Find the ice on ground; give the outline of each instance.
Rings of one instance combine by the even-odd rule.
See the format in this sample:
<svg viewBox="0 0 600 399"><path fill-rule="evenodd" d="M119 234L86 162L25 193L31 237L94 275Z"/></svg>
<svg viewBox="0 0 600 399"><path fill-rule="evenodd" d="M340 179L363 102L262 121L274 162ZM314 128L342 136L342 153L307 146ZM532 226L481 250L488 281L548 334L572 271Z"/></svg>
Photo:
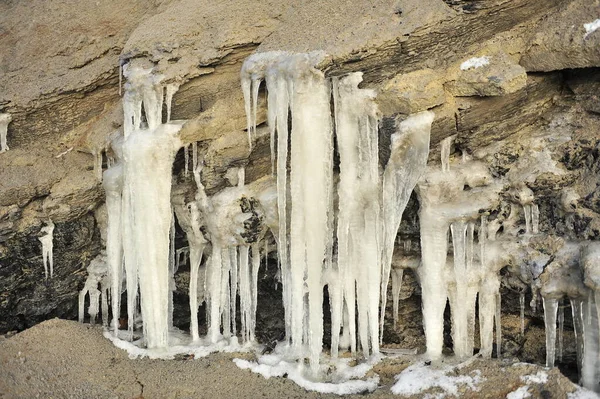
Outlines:
<svg viewBox="0 0 600 399"><path fill-rule="evenodd" d="M108 339L117 347L128 352L130 359L144 358L155 359L173 359L179 355L189 355L195 358L204 357L216 352L237 353L261 349L257 344L247 343L241 346L236 337L225 339L223 338L215 343L209 342L208 338L192 342L189 335L177 329L172 329L169 333L169 346L162 348L144 348L143 339L130 342L127 332L123 331L119 331L119 337L115 336L113 332L105 330L104 337Z"/></svg>
<svg viewBox="0 0 600 399"><path fill-rule="evenodd" d="M267 379L271 377L286 377L293 381L298 385L307 390L323 393L328 393L340 395L356 394L369 392L373 392L377 387L379 383L379 376L375 375L364 380L361 380L372 367L371 363L363 363L353 367L346 364L351 359L340 359L335 364L335 370L331 375L331 382L319 382L308 379L303 372L303 365L295 361L287 361L278 355L262 355L257 362L254 362L237 358L233 360L236 365L242 369L248 369L256 373L260 374Z"/></svg>
<svg viewBox="0 0 600 399"><path fill-rule="evenodd" d="M471 58L466 61L465 61L460 65L460 69L464 71L464 70L475 69L485 66L489 64L490 57L486 56L481 56L483 57L475 57Z"/></svg>
<svg viewBox="0 0 600 399"><path fill-rule="evenodd" d="M528 392L529 386L526 385L519 388L518 389L507 394L506 399L523 399L531 397L531 394Z"/></svg>
<svg viewBox="0 0 600 399"><path fill-rule="evenodd" d="M435 388L443 392L435 397L442 398L448 395L458 397L459 393L459 386L463 385L473 391L479 391L478 385L486 380L481 375L480 370L474 370L468 375L452 375L461 367L452 367L448 366L440 368L432 366L427 366L423 361L410 366L396 376L396 382L391 389L392 393L400 395L413 395L421 393L427 390Z"/></svg>
<svg viewBox="0 0 600 399"><path fill-rule="evenodd" d="M545 371L540 371L534 375L529 375L521 376L521 380L526 383L530 384L532 383L543 384L548 382L548 375Z"/></svg>
<svg viewBox="0 0 600 399"><path fill-rule="evenodd" d="M586 30L586 35L585 33L584 38L586 38L591 34L600 28L600 19L596 19L595 21L588 23L586 23L583 25L585 30Z"/></svg>

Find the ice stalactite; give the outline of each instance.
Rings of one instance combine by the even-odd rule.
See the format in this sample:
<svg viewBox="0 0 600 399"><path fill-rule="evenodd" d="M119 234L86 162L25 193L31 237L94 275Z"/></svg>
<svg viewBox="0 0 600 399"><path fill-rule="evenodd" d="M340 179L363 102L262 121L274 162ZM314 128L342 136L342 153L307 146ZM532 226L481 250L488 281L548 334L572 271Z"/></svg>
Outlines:
<svg viewBox="0 0 600 399"><path fill-rule="evenodd" d="M137 296L139 291L145 343L148 348L163 348L168 346L170 281L170 235L172 215L170 196L171 190L172 166L176 152L182 145L177 134L182 126L181 122L162 123L162 110L164 98L164 90L161 83L162 76L154 74L152 70L133 65L126 64L123 72L127 80L123 99L124 121L124 140L117 146L121 161L106 171L107 205L109 212L107 252L113 296L118 296L122 267L119 257L123 252L127 294L127 307L130 338L133 334L133 326L136 318ZM113 304L114 318L118 318L118 298ZM113 328L116 333L118 321L113 321Z"/></svg>
<svg viewBox="0 0 600 399"><path fill-rule="evenodd" d="M321 72L313 68L321 54L289 54L276 52L256 55L246 60L242 69L241 77L246 105L249 140L256 125L256 112L258 88L262 80L266 78L270 98L267 103L276 110L270 112L271 123L277 126L278 155L277 164L279 223L279 250L284 290L284 303L286 314L286 328L293 352L299 357L303 357L303 348L307 346L311 369L316 375L322 348L323 326L322 314L323 286L321 279L321 272L326 255L327 244L332 225L329 221L329 196L332 192L333 135L330 108L330 85ZM291 137L289 192L291 196L291 205L289 232L289 243L286 237L288 231L287 220L287 144ZM292 133L287 130L287 115L291 107Z"/></svg>
<svg viewBox="0 0 600 399"><path fill-rule="evenodd" d="M358 88L363 74L355 73L339 78L327 79L314 66L323 58L321 53L299 54L273 52L253 55L245 61L241 74L249 135L256 128L257 87L265 79L267 91L267 117L272 143L271 151L277 178L278 225L276 238L282 279L287 341L290 345L290 354L297 359L308 357L312 375L317 375L323 343L323 286L328 287L332 320L332 357L337 357L338 348L348 346L353 353L360 348L365 356L379 352L380 326L379 304L390 277L393 245L403 211L413 188L425 168L429 143L429 132L434 113L426 112L412 116L397 125L397 131L392 138L392 154L382 179L379 169L378 120L373 91ZM333 139L335 131L340 157L340 179L337 191L337 227L334 222ZM337 257L334 258L334 227L337 237ZM380 263L383 257L387 263L383 271ZM291 111L291 133L288 124L288 115ZM330 104L332 96L334 105L332 114Z"/></svg>
<svg viewBox="0 0 600 399"><path fill-rule="evenodd" d="M455 135L446 138L441 141L441 157L442 171L447 172L450 170L450 166L449 161L452 143L456 137Z"/></svg>
<svg viewBox="0 0 600 399"><path fill-rule="evenodd" d="M600 309L600 244L596 242L588 242L582 247L581 254L581 264L583 271L584 282L585 286L589 288L589 292L586 298L582 302L581 306L583 326L581 335L583 336L583 354L581 364L581 381L583 386L600 394L600 350L600 319L598 310ZM575 321L575 327L577 327L577 318Z"/></svg>
<svg viewBox="0 0 600 399"><path fill-rule="evenodd" d="M46 225L39 230L43 235L38 238L42 245L42 255L45 274L46 279L48 278L48 274L52 279L53 275L54 264L53 253L53 234L55 226L52 220L47 220Z"/></svg>
<svg viewBox="0 0 600 399"><path fill-rule="evenodd" d="M556 348L556 322L557 312L559 304L557 299L543 297L544 316L546 336L546 367L553 367L555 362Z"/></svg>
<svg viewBox="0 0 600 399"><path fill-rule="evenodd" d="M8 126L12 119L11 114L7 113L0 113L0 153L8 151L9 147L7 143L7 136Z"/></svg>
<svg viewBox="0 0 600 399"><path fill-rule="evenodd" d="M101 312L103 326L108 327L108 300L110 288L110 283L108 273L106 253L101 253L93 259L87 269L88 275L84 287L79 294L79 301L78 305L79 317L79 322L83 322L85 314L85 298L87 294L90 301L88 311L90 318L90 323L94 324L100 309L100 300L101 302Z"/></svg>
<svg viewBox="0 0 600 399"><path fill-rule="evenodd" d="M558 322L559 326L558 333L558 343L557 354L556 358L558 362L562 362L563 355L564 337L564 307L561 302L559 300L558 317Z"/></svg>
<svg viewBox="0 0 600 399"><path fill-rule="evenodd" d="M448 297L450 302L452 317L452 333L455 353L461 357L472 356L475 314L475 301L480 292L480 320L486 332L482 336L482 352L487 356L491 355L490 336L489 332L499 308L499 267L496 262L489 262L486 247L487 222L483 217L477 233L481 250L477 255L474 243L475 227L483 211L493 208L497 203L501 185L495 183L485 165L477 161L466 161L451 166L444 149L442 156L443 167L442 171L431 168L417 186L420 205L419 216L420 221L422 261L418 270L422 289L424 326L427 342L427 355L435 359L441 356L443 344L443 314ZM452 258L447 257L449 228L451 230L454 253ZM446 142L441 145L445 148L450 145ZM453 261L447 266L447 260Z"/></svg>
<svg viewBox="0 0 600 399"><path fill-rule="evenodd" d="M113 333L117 337L119 326L119 321L123 281L124 275L122 229L122 203L123 181L123 164L119 162L106 170L103 175L103 184L106 195L106 205L108 217L106 248L108 275L110 280L111 304L113 317L112 324ZM120 148L116 142L112 149ZM118 154L122 155L119 150Z"/></svg>
<svg viewBox="0 0 600 399"><path fill-rule="evenodd" d="M171 83L166 85L165 101L166 105L167 113L167 120L166 118L167 123L170 122L171 118L172 102L174 94L178 91L179 87L179 84L175 83Z"/></svg>
<svg viewBox="0 0 600 399"><path fill-rule="evenodd" d="M103 171L102 167L103 163L103 155L104 149L99 149L101 150L95 150L97 151L93 154L94 158L94 173L99 181L102 181Z"/></svg>
<svg viewBox="0 0 600 399"><path fill-rule="evenodd" d="M380 331L382 334L386 307L387 289L392 262L395 241L404 210L412 192L418 181L425 172L429 151L430 131L434 116L432 112L426 111L411 116L397 125L397 131L391 136L391 154L383 176L383 220L381 244L382 248L382 269ZM395 318L398 312L394 312Z"/></svg>
<svg viewBox="0 0 600 399"><path fill-rule="evenodd" d="M520 311L520 331L522 336L524 335L525 329L525 292L521 291L519 295Z"/></svg>

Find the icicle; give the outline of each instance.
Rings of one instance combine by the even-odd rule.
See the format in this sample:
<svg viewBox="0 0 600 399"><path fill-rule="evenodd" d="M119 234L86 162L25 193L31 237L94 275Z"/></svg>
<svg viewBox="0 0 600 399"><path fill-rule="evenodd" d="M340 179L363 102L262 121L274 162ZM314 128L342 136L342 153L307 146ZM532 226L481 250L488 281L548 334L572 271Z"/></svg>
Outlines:
<svg viewBox="0 0 600 399"><path fill-rule="evenodd" d="M244 187L245 183L245 169L244 167L240 167L238 170L238 182L237 186L241 188L242 187Z"/></svg>
<svg viewBox="0 0 600 399"><path fill-rule="evenodd" d="M562 362L563 352L563 342L564 320L564 308L560 302L563 302L561 301L560 300L558 307L558 320L559 324L558 337L558 347L557 360L559 363Z"/></svg>
<svg viewBox="0 0 600 399"><path fill-rule="evenodd" d="M449 160L451 148L453 142L456 136L454 135L446 138L441 141L441 155L442 171L447 173L450 169L450 165Z"/></svg>
<svg viewBox="0 0 600 399"><path fill-rule="evenodd" d="M171 118L171 109L172 101L174 94L178 91L179 87L179 84L173 83L166 85L166 99L165 99L167 111L167 123L170 122Z"/></svg>
<svg viewBox="0 0 600 399"><path fill-rule="evenodd" d="M390 273L395 241L405 207L415 186L425 171L428 156L431 125L435 115L427 111L410 116L397 125L397 130L391 137L391 154L383 175L383 193L382 197L383 207L382 218L383 222L381 244L382 269L381 292L380 337L380 343L382 339L383 327L387 295L387 288ZM347 190L354 190L350 185ZM344 208L340 205L340 212ZM407 248L410 249L410 241Z"/></svg>
<svg viewBox="0 0 600 399"><path fill-rule="evenodd" d="M103 150L100 150L94 153L94 173L99 181L102 181L102 177L103 171L102 167L103 161Z"/></svg>
<svg viewBox="0 0 600 399"><path fill-rule="evenodd" d="M242 67L241 78L241 85L243 93L245 106L245 111L247 123L247 131L249 148L252 149L252 133L251 129L252 123L252 99L251 95L252 89L252 80L251 76L245 76L245 71Z"/></svg>
<svg viewBox="0 0 600 399"><path fill-rule="evenodd" d="M122 63L119 63L119 97L123 96L122 95L122 81L123 71L123 67Z"/></svg>
<svg viewBox="0 0 600 399"><path fill-rule="evenodd" d="M101 253L91 261L87 269L88 275L84 287L79 294L79 322L83 324L84 318L84 307L86 294L89 295L90 303L88 310L90 317L90 323L95 324L98 313L100 309L100 296L103 295L103 319L107 318L108 309L104 310L104 303L106 303L106 296L103 291L98 290L98 286L106 276L107 272L106 255Z"/></svg>
<svg viewBox="0 0 600 399"><path fill-rule="evenodd" d="M239 275L239 287L240 305L241 327L242 340L247 343L250 339L250 329L251 297L252 297L250 276L249 259L249 246L243 245L238 247L239 251L238 257L239 267L238 265Z"/></svg>
<svg viewBox="0 0 600 399"><path fill-rule="evenodd" d="M501 316L501 294L498 292L496 295L496 305L495 320L496 342L497 358L500 359L502 354L502 339ZM499 289L499 283L498 286Z"/></svg>
<svg viewBox="0 0 600 399"><path fill-rule="evenodd" d="M257 135L256 134L257 119L258 97L261 81L261 79L253 79L252 84L252 122L251 131L253 136ZM250 145L249 149L252 150L252 144L250 141Z"/></svg>
<svg viewBox="0 0 600 399"><path fill-rule="evenodd" d="M231 266L230 253L228 248L223 248L221 255L222 262L220 271L221 275L220 303L221 309L221 322L224 338L229 339L231 336L231 310L230 270ZM235 318L234 314L233 318Z"/></svg>
<svg viewBox="0 0 600 399"><path fill-rule="evenodd" d="M260 249L258 242L252 245L252 255L251 286L252 297L251 304L250 319L251 321L249 334L250 338L250 342L255 340L256 316L258 296L258 277L260 265Z"/></svg>
<svg viewBox="0 0 600 399"><path fill-rule="evenodd" d="M467 229L467 224L462 221L458 221L451 224L452 241L454 249L454 271L456 278L456 292L457 296L455 306L451 308L452 313L453 327L452 333L454 352L456 356L463 357L469 357L473 354L467 352L468 330L466 294L467 290L467 274L466 253L467 241L466 237Z"/></svg>
<svg viewBox="0 0 600 399"><path fill-rule="evenodd" d="M520 311L520 327L521 335L524 336L525 330L525 292L521 291L519 295Z"/></svg>
<svg viewBox="0 0 600 399"><path fill-rule="evenodd" d="M532 230L532 205L530 204L524 204L523 207L525 217L526 229L526 234L531 234Z"/></svg>
<svg viewBox="0 0 600 399"><path fill-rule="evenodd" d="M404 270L402 269L394 269L392 272L392 289L393 311L393 316L394 324L393 323L394 330L397 326L398 321L399 305L399 299L402 283L403 274Z"/></svg>
<svg viewBox="0 0 600 399"><path fill-rule="evenodd" d="M582 373L582 367L584 356L584 331L583 308L583 301L580 299L570 299L571 306L574 330L576 341L577 364L578 368L578 374L581 379Z"/></svg>
<svg viewBox="0 0 600 399"><path fill-rule="evenodd" d="M42 245L42 252L43 262L45 273L46 280L48 277L48 267L50 271L50 278L54 277L53 276L53 233L55 226L51 219L47 221L46 226L42 227L40 231L43 235L38 238Z"/></svg>
<svg viewBox="0 0 600 399"><path fill-rule="evenodd" d="M197 170L198 166L198 153L197 142L193 142L192 145L192 169L193 171Z"/></svg>
<svg viewBox="0 0 600 399"><path fill-rule="evenodd" d="M408 239L404 241L403 245L404 253L407 254L410 252L411 248L411 244L412 244L410 239Z"/></svg>
<svg viewBox="0 0 600 399"><path fill-rule="evenodd" d="M218 242L213 242L211 260L209 267L207 270L207 292L209 300L209 320L208 337L211 343L217 343L221 338L221 290L222 284L221 284L222 250Z"/></svg>
<svg viewBox="0 0 600 399"><path fill-rule="evenodd" d="M187 177L189 173L189 158L190 144L186 144L183 149L184 153L184 176Z"/></svg>
<svg viewBox="0 0 600 399"><path fill-rule="evenodd" d="M119 325L120 308L122 291L123 269L122 215L123 165L118 163L113 166L104 172L103 184L106 195L106 204L108 217L106 250L107 251L108 274L110 279L111 293L111 300L113 319L112 326L114 335L117 336Z"/></svg>
<svg viewBox="0 0 600 399"><path fill-rule="evenodd" d="M237 325L236 321L238 280L238 253L236 247L229 248L230 270L230 298L232 329L232 335L235 337L237 334Z"/></svg>
<svg viewBox="0 0 600 399"><path fill-rule="evenodd" d="M159 84L163 76L155 75L149 70L128 66L123 71L127 80L123 104L125 119L124 126L125 138L123 146L124 172L122 218L125 266L127 281L129 330L131 338L135 317L137 292L139 279L140 301L143 324L144 338L148 348L166 347L168 345L169 303L170 282L169 275L169 233L171 225L171 171L175 155L181 144L177 134L181 128L181 124L162 124L163 87ZM141 124L141 109L142 105L146 116L147 128Z"/></svg>
<svg viewBox="0 0 600 399"><path fill-rule="evenodd" d="M0 154L9 150L7 142L7 132L9 123L12 121L12 116L7 113L0 113Z"/></svg>
<svg viewBox="0 0 600 399"><path fill-rule="evenodd" d="M168 314L167 318L168 322L168 330L172 329L173 325L173 292L176 289L174 276L177 271L178 265L176 261L175 238L175 216L173 210L171 210L171 221L169 235L169 262L168 266L169 274L168 302Z"/></svg>
<svg viewBox="0 0 600 399"><path fill-rule="evenodd" d="M538 234L539 232L539 208L537 204L532 204L531 207L532 233L534 234Z"/></svg>
<svg viewBox="0 0 600 399"><path fill-rule="evenodd" d="M600 391L598 367L599 365L599 333L598 324L599 320L597 310L596 293L590 292L589 296L583 304L583 319L585 324L583 329L584 345L584 352L582 365L581 380L582 385L586 388L596 392Z"/></svg>
<svg viewBox="0 0 600 399"><path fill-rule="evenodd" d="M362 73L353 73L339 80L336 90L336 103L337 139L340 156L340 182L338 188L339 205L338 226L338 267L343 278L351 281L345 285L353 290L356 284L357 295L359 336L365 357L369 356L371 350L378 353L379 341L379 304L381 280L380 269L380 249L377 235L381 231L378 165L377 141L378 137L376 129L376 110L373 101L375 95L372 91L358 89L358 85L362 80ZM389 190L396 188L396 176L392 174L390 184L395 184ZM341 318L336 314L337 323L341 322ZM357 251L355 247L361 247L362 251ZM348 306L355 306L353 301Z"/></svg>
<svg viewBox="0 0 600 399"><path fill-rule="evenodd" d="M544 315L546 338L546 367L554 367L555 360L556 336L556 322L558 306L558 301L557 299L542 297L544 311Z"/></svg>

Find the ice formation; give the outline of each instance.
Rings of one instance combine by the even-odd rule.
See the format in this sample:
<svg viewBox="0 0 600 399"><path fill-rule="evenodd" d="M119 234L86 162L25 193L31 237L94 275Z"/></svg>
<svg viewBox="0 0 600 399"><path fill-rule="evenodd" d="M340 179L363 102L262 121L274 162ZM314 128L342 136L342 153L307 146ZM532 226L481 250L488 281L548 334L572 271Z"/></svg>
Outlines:
<svg viewBox="0 0 600 399"><path fill-rule="evenodd" d="M107 259L105 253L101 253L91 261L87 269L88 275L83 289L79 294L79 321L83 323L85 314L85 299L87 294L89 298L88 314L90 315L90 323L94 325L97 315L100 310L100 299L101 301L101 313L103 326L108 326L108 319L109 315L108 308L108 299L110 288L110 281L108 276Z"/></svg>
<svg viewBox="0 0 600 399"><path fill-rule="evenodd" d="M379 352L380 327L379 304L385 294L391 269L393 245L403 211L414 186L424 171L429 148L429 131L434 115L428 112L412 116L397 125L397 131L392 138L392 155L382 177L379 171L378 144L378 118L372 91L357 88L363 77L359 72L330 80L313 67L322 57L321 53L295 54L275 52L255 55L246 60L242 69L242 85L245 94L249 133L255 131L256 96L261 80L265 80L268 93L268 120L272 140L277 136L277 157L276 161L279 223L278 230L278 252L281 265L286 323L286 334L291 356L300 359L308 357L312 375L317 376L323 343L323 287L328 286L332 319L332 335L331 356L337 358L338 348L348 346L353 354L360 348L365 356ZM334 209L333 152L333 134L334 130L340 157L340 171L337 189L338 207ZM334 254L334 226L337 221L337 254ZM291 112L291 133L288 127L288 112ZM333 96L334 112L331 116L330 103ZM286 166L290 157L289 180ZM292 141L289 155L288 141Z"/></svg>
<svg viewBox="0 0 600 399"><path fill-rule="evenodd" d="M9 123L12 121L12 116L8 113L0 113L0 154L9 150L7 142L7 132Z"/></svg>
<svg viewBox="0 0 600 399"><path fill-rule="evenodd" d="M38 239L42 245L42 255L45 274L46 280L48 277L48 268L51 279L53 276L54 263L53 260L53 234L55 226L52 220L47 220L46 225L39 230L42 234Z"/></svg>
<svg viewBox="0 0 600 399"><path fill-rule="evenodd" d="M481 57L474 57L467 60L462 63L461 62L460 69L463 70L476 69L484 66L489 64L489 59L491 58L487 56L483 56Z"/></svg>
<svg viewBox="0 0 600 399"><path fill-rule="evenodd" d="M139 289L144 338L148 348L160 348L168 346L170 312L169 299L170 294L169 241L172 215L171 202L171 170L176 152L182 144L177 135L183 124L179 122L162 123L163 88L161 77L139 66L127 64L124 68L124 75L127 79L123 101L124 117L124 138L113 145L119 161L104 173L109 219L108 224L107 253L112 296L117 298L113 303L113 314L119 314L120 287L124 267L126 279L128 323L131 337L136 316L136 302ZM119 322L113 319L115 333ZM145 121L141 118L143 105Z"/></svg>
<svg viewBox="0 0 600 399"><path fill-rule="evenodd" d="M584 36L584 39L597 30L600 29L600 19L596 19L596 20L589 23L586 23L583 25L586 32Z"/></svg>
<svg viewBox="0 0 600 399"><path fill-rule="evenodd" d="M478 321L481 356L491 357L494 346L499 357L502 350L500 270L507 266L519 282L522 334L524 330L525 289L531 287L533 305L542 295L547 333L547 366L552 366L562 347L563 316L559 304L566 296L571 302L583 385L597 389L600 375L598 320L600 249L593 243L555 240L540 233L540 210L526 177L512 170L503 178L493 178L485 163L462 152L462 160L451 156L455 135L440 142L441 165L428 165L432 111L396 118L388 163L380 166L379 117L373 90L359 88L361 72L330 78L314 67L325 57L322 53L297 54L274 52L255 54L245 61L241 73L250 147L256 139L258 102L262 81L266 87L272 175L246 185L244 165L238 164L224 174L231 185L209 197L202 182L203 152L196 143L182 143L178 134L185 121L171 121L171 103L179 84L133 62L124 66L123 136L113 140L109 167L103 174L108 219L105 255L101 255L88 266L88 279L80 295L80 321L83 317L86 294L91 298L88 313L95 322L101 297L103 325L108 323L108 286L110 291L112 341L135 356L169 357L176 353L208 354L212 351L250 348L255 344L259 270L272 236L276 241L284 310L285 337L272 354L261 356L256 362L237 360L238 365L268 376L285 375L309 389L340 393L371 391L377 386L377 378L359 380L379 357L390 278L394 324L398 323L399 300L405 268L414 270L420 281L428 359L438 358L442 355L445 306L450 305L454 355L461 359L473 356ZM191 311L190 336L181 335L172 324L174 276L180 266L190 264L189 305ZM400 222L414 188L419 202L420 258L413 250L410 240L404 240L404 248L395 248ZM331 318L331 356L323 356L325 287L328 293ZM475 387L479 375L448 382L444 369L434 379L452 392L457 381ZM172 181L172 165L180 147L184 153L183 183ZM127 291L127 334L119 333L122 292ZM338 354L346 349L368 361L351 368ZM206 303L207 337L201 337L197 311ZM464 70L487 65L488 57L470 59L460 66ZM393 390L402 393L411 387L403 372ZM184 231L186 244L176 248L176 225ZM564 209L575 207L578 197L564 194ZM339 172L334 160L335 148L339 156ZM141 321L143 334L141 340L136 324ZM97 164L102 172L102 151Z"/></svg>
<svg viewBox="0 0 600 399"><path fill-rule="evenodd" d="M448 366L439 369L428 365L421 362L413 364L407 368L400 374L396 376L396 382L391 389L392 393L405 396L420 394L429 389L436 388L444 392L435 397L446 397L446 395L459 396L459 388L462 388L460 392L464 392L464 390L479 391L478 385L485 381L479 370L475 370L468 375L461 375L455 376L451 375L454 370L464 368L468 361L453 368ZM433 395L426 395L423 397L434 397Z"/></svg>

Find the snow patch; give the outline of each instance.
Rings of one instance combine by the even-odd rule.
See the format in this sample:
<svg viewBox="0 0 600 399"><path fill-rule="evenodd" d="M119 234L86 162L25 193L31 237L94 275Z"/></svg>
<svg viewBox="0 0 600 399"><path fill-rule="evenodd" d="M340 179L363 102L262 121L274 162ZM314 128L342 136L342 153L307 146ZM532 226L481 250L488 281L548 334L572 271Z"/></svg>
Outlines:
<svg viewBox="0 0 600 399"><path fill-rule="evenodd" d="M377 387L379 383L379 376L370 377L364 380L361 380L372 367L372 363L363 363L356 366L350 366L347 364L350 359L339 359L334 364L335 370L329 375L330 382L321 382L308 379L303 371L303 365L295 361L287 361L278 355L271 354L262 356L255 362L245 360L237 358L233 360L236 365L242 369L248 369L263 376L266 380L272 377L287 377L306 390L341 395L356 394L368 392L373 392ZM321 366L321 368L327 368L327 366Z"/></svg>
<svg viewBox="0 0 600 399"><path fill-rule="evenodd" d="M460 65L460 69L464 71L464 70L475 69L485 66L489 64L490 57L486 56L481 56L483 57L475 57L471 58L466 61L465 61Z"/></svg>
<svg viewBox="0 0 600 399"><path fill-rule="evenodd" d="M478 385L486 380L481 375L480 370L475 370L469 375L448 375L461 367L444 367L439 369L432 366L428 366L421 362L408 366L401 374L396 376L396 382L391 389L392 393L400 395L413 395L421 393L429 389L438 388L444 392L435 397L442 398L448 395L458 397L459 393L458 389L460 385L464 385L474 391L479 391Z"/></svg>
<svg viewBox="0 0 600 399"><path fill-rule="evenodd" d="M531 394L528 392L529 386L526 385L519 388L518 389L507 394L506 399L523 399L531 397Z"/></svg>
<svg viewBox="0 0 600 399"><path fill-rule="evenodd" d="M586 34L584 35L584 39L588 37L591 34L600 28L600 19L596 19L595 21L588 23L586 23L583 25L586 31Z"/></svg>
<svg viewBox="0 0 600 399"><path fill-rule="evenodd" d="M529 375L521 376L521 380L526 383L530 384L532 383L543 384L548 382L548 375L547 373L543 371L539 371L537 374L533 375Z"/></svg>

